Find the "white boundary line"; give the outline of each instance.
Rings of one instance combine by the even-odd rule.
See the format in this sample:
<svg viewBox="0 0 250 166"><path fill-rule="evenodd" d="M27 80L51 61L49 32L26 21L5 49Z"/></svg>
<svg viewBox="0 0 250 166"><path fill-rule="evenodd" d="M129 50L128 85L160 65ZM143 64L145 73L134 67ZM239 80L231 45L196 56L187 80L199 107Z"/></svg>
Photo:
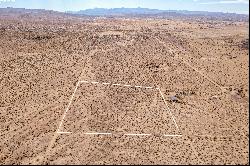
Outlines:
<svg viewBox="0 0 250 166"><path fill-rule="evenodd" d="M153 89L153 87L144 87L147 89Z"/></svg>
<svg viewBox="0 0 250 166"><path fill-rule="evenodd" d="M61 132L60 131L60 129L62 125L64 119L68 111L73 99L79 85L80 85L80 81L78 81L75 89L72 95L69 103L63 115L62 119L58 128L57 133Z"/></svg>
<svg viewBox="0 0 250 166"><path fill-rule="evenodd" d="M155 88L154 87L138 86L127 85L106 83L101 83L93 81L92 82L88 81L87 81L81 80L83 81L78 81L75 89L70 99L70 101L64 113L61 121L57 131L58 134L70 134L73 132L61 132L60 130L65 117L73 100L75 94L77 90L80 83L88 83L97 84L108 85L119 86L130 87L141 88L150 89L154 89L158 90L165 104L170 115L171 116L178 131L180 133L179 128L172 113L169 108L167 103L162 92L159 87ZM83 133L86 135L112 135L112 133L102 133L95 132L91 133ZM153 134L136 134L130 133L132 134L124 134L122 135L129 136L149 136ZM169 137L180 137L183 135L164 135L162 136Z"/></svg>
<svg viewBox="0 0 250 166"><path fill-rule="evenodd" d="M142 86L140 86L134 85L136 86L126 84L112 83L114 84L110 83L104 82L88 81L83 80L78 82L82 83L86 83L97 84L107 85L118 86L131 87L138 88L153 89L159 89L155 87Z"/></svg>
<svg viewBox="0 0 250 166"><path fill-rule="evenodd" d="M93 84L98 84L100 82L90 82Z"/></svg>
<svg viewBox="0 0 250 166"><path fill-rule="evenodd" d="M168 111L169 111L170 114L174 122L176 127L178 130L179 132L179 128L172 113L168 106L168 105L161 90L160 89L159 87L158 89L163 99Z"/></svg>
<svg viewBox="0 0 250 166"><path fill-rule="evenodd" d="M90 83L87 81L78 81L81 83Z"/></svg>
<svg viewBox="0 0 250 166"><path fill-rule="evenodd" d="M182 135L162 135L165 137L182 137Z"/></svg>

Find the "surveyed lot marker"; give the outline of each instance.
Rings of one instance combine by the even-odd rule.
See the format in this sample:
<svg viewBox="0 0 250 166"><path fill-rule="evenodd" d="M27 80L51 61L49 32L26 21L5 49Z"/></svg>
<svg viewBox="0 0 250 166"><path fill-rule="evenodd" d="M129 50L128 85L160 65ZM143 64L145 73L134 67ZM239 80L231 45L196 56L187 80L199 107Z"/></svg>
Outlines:
<svg viewBox="0 0 250 166"><path fill-rule="evenodd" d="M139 88L150 89L157 89L160 94L164 103L166 106L167 110L169 113L175 125L175 126L179 133L180 133L179 128L176 122L175 118L170 109L168 106L168 105L162 92L159 87L140 86L136 85L136 86L125 84L113 83L106 83L104 82L102 83L94 81L89 81L81 80L83 81L78 81L75 88L73 93L71 97L68 105L63 115L58 128L57 131L58 134L70 134L73 132L64 132L60 131L61 128L64 120L68 111L70 107L76 92L81 83L97 84L104 85L118 86L129 87ZM127 136L150 136L154 134L149 133L127 133L122 135ZM107 133L91 132L83 133L83 134L88 135L114 135L114 133ZM183 135L171 135L165 134L161 136L168 137L180 137Z"/></svg>

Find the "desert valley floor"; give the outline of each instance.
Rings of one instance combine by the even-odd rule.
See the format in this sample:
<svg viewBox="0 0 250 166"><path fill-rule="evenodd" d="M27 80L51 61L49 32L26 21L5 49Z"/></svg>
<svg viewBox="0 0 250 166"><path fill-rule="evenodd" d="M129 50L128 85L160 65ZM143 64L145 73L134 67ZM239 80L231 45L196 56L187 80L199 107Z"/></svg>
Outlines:
<svg viewBox="0 0 250 166"><path fill-rule="evenodd" d="M52 16L8 15L1 14L0 23L0 164L249 164L249 136L248 109L249 100L248 75L249 61L248 46L249 28L248 23L210 20L157 19L135 18L98 18L92 19L69 16Z"/></svg>

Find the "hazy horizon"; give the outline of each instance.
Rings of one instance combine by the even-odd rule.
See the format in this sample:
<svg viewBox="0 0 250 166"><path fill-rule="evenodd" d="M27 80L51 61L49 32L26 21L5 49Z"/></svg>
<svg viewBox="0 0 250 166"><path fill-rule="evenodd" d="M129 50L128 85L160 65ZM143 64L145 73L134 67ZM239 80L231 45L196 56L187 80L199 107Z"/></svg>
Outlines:
<svg viewBox="0 0 250 166"><path fill-rule="evenodd" d="M176 1L170 0L153 0L155 1L149 0L0 0L0 8L12 7L15 8L38 9L42 9L58 11L62 12L71 11L76 11L88 9L101 8L111 9L112 8L139 8L137 7L144 8L164 10L177 10L198 11L219 12L230 13L245 14L249 15L249 0L174 0Z"/></svg>

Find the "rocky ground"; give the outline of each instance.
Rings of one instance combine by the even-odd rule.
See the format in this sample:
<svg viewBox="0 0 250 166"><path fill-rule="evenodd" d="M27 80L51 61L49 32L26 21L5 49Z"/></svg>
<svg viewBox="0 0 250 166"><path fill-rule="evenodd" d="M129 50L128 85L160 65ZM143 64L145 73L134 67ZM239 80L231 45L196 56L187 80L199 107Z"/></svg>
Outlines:
<svg viewBox="0 0 250 166"><path fill-rule="evenodd" d="M249 164L249 134L248 111L249 97L248 78L249 58L248 49L249 29L248 22L208 21L178 19L174 20L162 19L133 19L115 18L111 19L99 18L92 19L62 15L56 15L52 17L53 13L47 13L40 15L4 13L0 15L0 150L0 164L7 164ZM90 133L102 133L97 135Z"/></svg>

